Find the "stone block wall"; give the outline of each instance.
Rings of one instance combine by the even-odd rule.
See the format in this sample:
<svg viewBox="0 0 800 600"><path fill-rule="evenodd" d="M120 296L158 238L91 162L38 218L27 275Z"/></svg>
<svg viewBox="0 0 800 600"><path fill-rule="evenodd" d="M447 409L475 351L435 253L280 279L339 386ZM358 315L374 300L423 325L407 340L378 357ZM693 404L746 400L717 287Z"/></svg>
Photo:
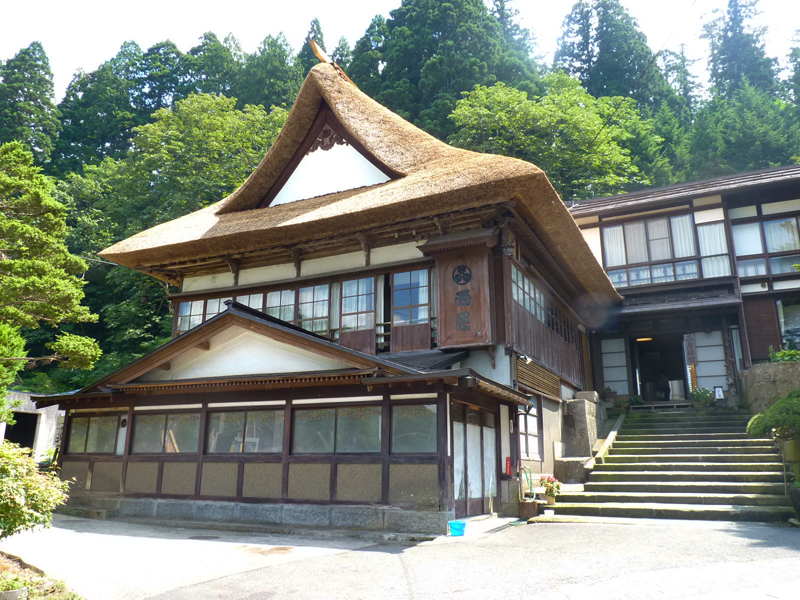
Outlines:
<svg viewBox="0 0 800 600"><path fill-rule="evenodd" d="M744 403L753 414L762 412L771 406L777 400L800 386L800 362L789 362L787 363L767 363L754 365L750 370L744 371L742 385Z"/></svg>

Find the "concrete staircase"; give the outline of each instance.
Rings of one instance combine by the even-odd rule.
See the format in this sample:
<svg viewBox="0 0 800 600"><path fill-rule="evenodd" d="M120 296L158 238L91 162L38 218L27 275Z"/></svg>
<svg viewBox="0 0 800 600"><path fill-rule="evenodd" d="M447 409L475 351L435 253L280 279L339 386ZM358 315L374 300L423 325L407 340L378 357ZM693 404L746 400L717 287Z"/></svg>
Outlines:
<svg viewBox="0 0 800 600"><path fill-rule="evenodd" d="M701 409L655 411L628 415L608 454L592 472L582 492L563 492L554 507L556 515L728 520L743 521L786 521L793 516L793 509L784 493L782 464L777 446L769 439L752 439L744 432L750 415L745 411Z"/></svg>

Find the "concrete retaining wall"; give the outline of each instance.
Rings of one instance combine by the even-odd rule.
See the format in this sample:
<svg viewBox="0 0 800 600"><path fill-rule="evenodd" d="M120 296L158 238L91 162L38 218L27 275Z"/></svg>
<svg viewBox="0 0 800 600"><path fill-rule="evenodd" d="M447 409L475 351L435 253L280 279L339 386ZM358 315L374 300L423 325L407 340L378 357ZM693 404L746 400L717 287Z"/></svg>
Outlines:
<svg viewBox="0 0 800 600"><path fill-rule="evenodd" d="M447 522L455 518L454 512L445 511L418 511L384 507L336 505L319 505L292 503L275 503L265 504L194 500L181 500L146 498L132 498L94 493L74 493L70 496L68 507L113 511L120 517L129 517L178 521L217 522L248 524L316 527L443 535L447 533Z"/></svg>
<svg viewBox="0 0 800 600"><path fill-rule="evenodd" d="M800 387L800 362L789 362L787 363L767 363L754 365L751 369L744 372L743 377L742 387L745 404L753 414L762 412L791 391Z"/></svg>

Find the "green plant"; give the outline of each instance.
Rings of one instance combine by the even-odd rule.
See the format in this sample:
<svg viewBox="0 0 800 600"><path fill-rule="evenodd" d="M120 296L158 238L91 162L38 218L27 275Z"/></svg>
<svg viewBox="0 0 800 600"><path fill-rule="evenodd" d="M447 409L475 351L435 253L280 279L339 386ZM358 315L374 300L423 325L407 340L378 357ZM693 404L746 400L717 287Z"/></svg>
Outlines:
<svg viewBox="0 0 800 600"><path fill-rule="evenodd" d="M44 473L40 471L29 450L20 448L17 444L3 441L0 445L0 540L19 532L41 525L49 526L52 518L52 511L67 500L68 483L60 480L57 473L52 472Z"/></svg>
<svg viewBox="0 0 800 600"><path fill-rule="evenodd" d="M790 350L792 349L784 350L774 351L771 345L769 349L770 353L770 362L800 362L800 350Z"/></svg>
<svg viewBox="0 0 800 600"><path fill-rule="evenodd" d="M645 401L641 395L634 395L629 397L629 404L632 405L641 405L645 404Z"/></svg>
<svg viewBox="0 0 800 600"><path fill-rule="evenodd" d="M561 489L561 484L558 480L551 476L542 476L539 483L540 487L545 487L545 494L555 498L560 493Z"/></svg>
<svg viewBox="0 0 800 600"><path fill-rule="evenodd" d="M697 388L692 393L693 400L698 403L705 405L711 405L714 399L714 395L712 391L707 388Z"/></svg>
<svg viewBox="0 0 800 600"><path fill-rule="evenodd" d="M783 439L800 439L800 387L791 392L785 397L780 399L765 411L754 416L750 421L747 427L747 434L756 437L764 437L768 435Z"/></svg>

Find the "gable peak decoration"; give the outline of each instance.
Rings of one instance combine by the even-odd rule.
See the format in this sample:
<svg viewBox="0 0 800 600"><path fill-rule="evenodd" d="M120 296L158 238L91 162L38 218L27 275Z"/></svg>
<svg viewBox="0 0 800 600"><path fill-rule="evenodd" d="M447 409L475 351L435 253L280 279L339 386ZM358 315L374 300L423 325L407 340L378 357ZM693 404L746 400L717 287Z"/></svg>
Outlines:
<svg viewBox="0 0 800 600"><path fill-rule="evenodd" d="M326 123L323 128L319 133L306 154L307 155L319 149L326 151L331 149L336 145L347 145L347 141L337 132Z"/></svg>

